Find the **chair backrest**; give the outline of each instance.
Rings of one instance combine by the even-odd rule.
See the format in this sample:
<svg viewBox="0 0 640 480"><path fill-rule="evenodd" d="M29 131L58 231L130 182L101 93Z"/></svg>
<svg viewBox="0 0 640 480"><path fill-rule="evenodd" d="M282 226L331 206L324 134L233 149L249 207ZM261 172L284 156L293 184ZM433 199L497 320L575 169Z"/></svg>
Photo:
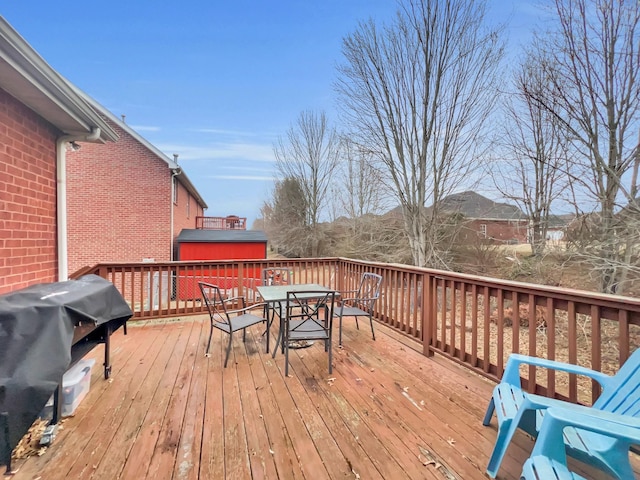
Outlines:
<svg viewBox="0 0 640 480"><path fill-rule="evenodd" d="M382 276L372 273L363 273L359 285L357 295L359 307L371 313L375 301L379 298L380 294L382 280Z"/></svg>
<svg viewBox="0 0 640 480"><path fill-rule="evenodd" d="M627 360L606 386L601 394L592 406L597 409L635 417L640 417L640 348L638 348Z"/></svg>
<svg viewBox="0 0 640 480"><path fill-rule="evenodd" d="M330 332L332 324L335 295L335 291L322 291L308 290L306 291L287 292L285 324L287 329L294 331L299 335L303 332L309 334L309 339L313 339L317 333L323 331ZM297 324L304 321L308 325L302 326ZM308 324L316 324L311 326L311 329Z"/></svg>
<svg viewBox="0 0 640 480"><path fill-rule="evenodd" d="M229 324L230 326L231 321L226 309L226 305L219 287L215 285L204 282L199 282L199 284L205 304L209 313L210 317L213 322Z"/></svg>
<svg viewBox="0 0 640 480"><path fill-rule="evenodd" d="M262 270L262 285L288 285L292 283L292 272L285 268L266 268Z"/></svg>

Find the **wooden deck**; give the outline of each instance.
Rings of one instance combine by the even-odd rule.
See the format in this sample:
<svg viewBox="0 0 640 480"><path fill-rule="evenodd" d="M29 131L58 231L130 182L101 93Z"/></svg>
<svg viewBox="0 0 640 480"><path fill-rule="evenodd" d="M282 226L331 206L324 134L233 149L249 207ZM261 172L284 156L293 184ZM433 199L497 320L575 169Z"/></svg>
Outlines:
<svg viewBox="0 0 640 480"><path fill-rule="evenodd" d="M228 368L222 369L225 337L214 331L212 357L203 356L209 328L208 317L193 317L180 321L131 325L127 337L118 331L112 339L112 379L103 380L99 360L93 370L91 391L79 406L74 417L66 418L56 439L43 455L18 462L14 480L31 479L250 479L486 479L485 468L496 435L495 418L491 427L482 427L482 419L493 384L441 357L426 358L413 350L411 341L383 326L376 326L377 341L373 342L366 327L357 332L352 322L346 322L344 349L335 348L333 374L328 376L327 357L320 344L293 352L290 378L284 378L284 357L266 355L260 325L250 328L245 345L236 337ZM519 433L516 444L510 448L498 478L517 479L533 442ZM89 355L100 360L102 351L100 347Z"/></svg>

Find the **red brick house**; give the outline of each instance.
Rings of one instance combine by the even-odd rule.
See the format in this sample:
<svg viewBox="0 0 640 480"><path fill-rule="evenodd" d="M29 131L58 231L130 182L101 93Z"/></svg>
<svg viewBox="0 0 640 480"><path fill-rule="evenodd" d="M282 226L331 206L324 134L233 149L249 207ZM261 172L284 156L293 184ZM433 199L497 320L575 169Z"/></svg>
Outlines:
<svg viewBox="0 0 640 480"><path fill-rule="evenodd" d="M442 211L451 214L462 215L464 229L462 235L472 242L479 237L493 243L523 243L527 242L529 222L525 214L516 206L504 203L495 202L473 191L467 191L450 195L442 200Z"/></svg>
<svg viewBox="0 0 640 480"><path fill-rule="evenodd" d="M0 294L19 289L37 283L67 279L66 193L66 172L64 167L69 143L96 145L117 140L117 134L69 84L38 55L28 43L0 16Z"/></svg>
<svg viewBox="0 0 640 480"><path fill-rule="evenodd" d="M85 144L77 151L69 152L67 157L69 238L69 271L74 272L83 267L101 262L172 261L175 257L176 248L175 239L182 229L195 228L197 216L203 216L206 204L176 160L168 157L129 126L91 98L85 96L85 100L102 115L104 120L119 136L117 143L102 146Z"/></svg>

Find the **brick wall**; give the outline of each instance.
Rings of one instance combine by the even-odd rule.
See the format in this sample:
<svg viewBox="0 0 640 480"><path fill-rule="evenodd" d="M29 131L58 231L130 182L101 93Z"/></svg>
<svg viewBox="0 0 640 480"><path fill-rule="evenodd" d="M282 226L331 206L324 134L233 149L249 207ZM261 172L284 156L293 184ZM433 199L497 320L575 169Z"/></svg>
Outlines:
<svg viewBox="0 0 640 480"><path fill-rule="evenodd" d="M116 125L110 124L120 137L117 142L104 145L83 143L80 150L67 153L68 248L69 252L69 272L72 273L85 266L103 262L139 262L146 258L162 261L170 260L171 204L171 173L166 163Z"/></svg>
<svg viewBox="0 0 640 480"><path fill-rule="evenodd" d="M526 243L527 239L527 230L528 222L524 220L520 221L513 221L483 220L479 219L470 221L467 227L480 235L482 230L482 225L485 225L486 234L486 238L493 240L496 244L509 243Z"/></svg>
<svg viewBox="0 0 640 480"><path fill-rule="evenodd" d="M56 137L61 134L54 127L0 88L0 294L19 289L37 283L57 281L56 198Z"/></svg>
<svg viewBox="0 0 640 480"><path fill-rule="evenodd" d="M175 240L180 233L182 229L192 229L196 228L196 216L204 216L204 210L197 202L195 198L190 194L184 186L177 182L178 187L177 194L177 202L174 206L174 235L173 239L174 243L174 259L178 259L177 250L178 246L175 244Z"/></svg>

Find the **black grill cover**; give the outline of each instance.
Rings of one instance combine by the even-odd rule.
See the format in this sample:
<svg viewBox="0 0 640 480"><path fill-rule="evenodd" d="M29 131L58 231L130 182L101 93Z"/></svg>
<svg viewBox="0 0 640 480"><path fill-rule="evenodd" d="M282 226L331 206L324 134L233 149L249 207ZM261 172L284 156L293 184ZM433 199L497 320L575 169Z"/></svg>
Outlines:
<svg viewBox="0 0 640 480"><path fill-rule="evenodd" d="M28 430L60 382L71 361L71 350L75 326L83 325L98 325L115 319L130 318L133 312L112 283L96 275L86 275L77 280L36 285L0 296L0 413L7 412L9 423L9 445L12 450ZM0 427L0 464L7 463L5 448L7 441L4 429Z"/></svg>

